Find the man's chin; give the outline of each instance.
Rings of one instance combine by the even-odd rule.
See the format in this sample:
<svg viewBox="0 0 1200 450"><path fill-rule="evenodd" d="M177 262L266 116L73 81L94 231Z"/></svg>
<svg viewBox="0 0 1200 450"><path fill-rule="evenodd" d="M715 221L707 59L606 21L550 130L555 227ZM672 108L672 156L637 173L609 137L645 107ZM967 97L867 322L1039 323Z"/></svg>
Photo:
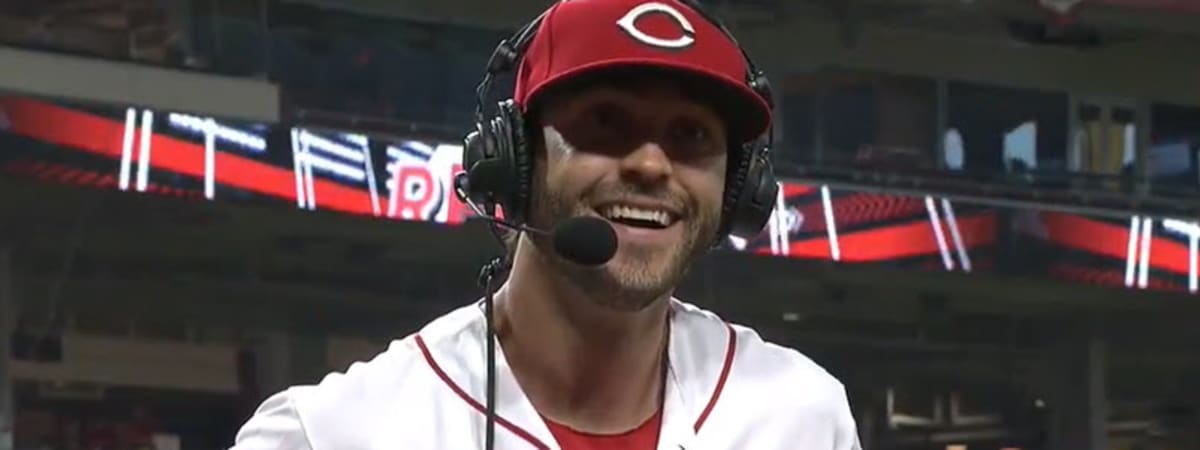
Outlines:
<svg viewBox="0 0 1200 450"><path fill-rule="evenodd" d="M607 277L610 285L609 292L604 292L601 296L608 294L619 299L614 302L624 304L625 309L642 309L654 301L670 294L682 277L682 271L677 262L668 257L658 261L652 260L660 258L641 259L619 253L606 267Z"/></svg>

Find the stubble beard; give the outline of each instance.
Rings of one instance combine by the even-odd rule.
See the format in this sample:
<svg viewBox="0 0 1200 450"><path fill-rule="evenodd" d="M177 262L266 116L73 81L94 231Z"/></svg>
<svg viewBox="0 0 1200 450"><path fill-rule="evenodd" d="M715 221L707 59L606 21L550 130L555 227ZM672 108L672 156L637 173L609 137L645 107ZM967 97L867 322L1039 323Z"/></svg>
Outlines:
<svg viewBox="0 0 1200 450"><path fill-rule="evenodd" d="M693 262L706 252L714 238L720 214L710 211L690 215L690 220L684 221L684 239L665 250L650 249L627 246L620 248L613 260L601 267L586 267L567 261L556 254L549 239L526 234L525 238L532 238L540 256L550 263L544 265L555 271L563 281L573 284L591 300L601 306L619 311L640 311L672 292L687 274ZM576 199L569 199L552 193L553 189L534 189L535 193L531 207L530 222L536 226L549 228L567 218L586 215L589 208Z"/></svg>

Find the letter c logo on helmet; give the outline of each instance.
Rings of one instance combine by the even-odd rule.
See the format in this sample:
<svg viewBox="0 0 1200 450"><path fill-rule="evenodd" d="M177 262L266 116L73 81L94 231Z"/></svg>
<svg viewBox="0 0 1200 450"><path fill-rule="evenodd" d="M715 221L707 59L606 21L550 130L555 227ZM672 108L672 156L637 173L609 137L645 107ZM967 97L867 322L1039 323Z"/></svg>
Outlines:
<svg viewBox="0 0 1200 450"><path fill-rule="evenodd" d="M632 37L640 42L651 46L670 49L682 49L691 46L695 41L695 30L693 26L682 13L670 6L659 2L648 2L639 5L632 9L617 21L617 25ZM644 16L652 13L663 13L672 19L680 28L682 33L680 37L672 39L666 39L650 35L637 27L637 21Z"/></svg>

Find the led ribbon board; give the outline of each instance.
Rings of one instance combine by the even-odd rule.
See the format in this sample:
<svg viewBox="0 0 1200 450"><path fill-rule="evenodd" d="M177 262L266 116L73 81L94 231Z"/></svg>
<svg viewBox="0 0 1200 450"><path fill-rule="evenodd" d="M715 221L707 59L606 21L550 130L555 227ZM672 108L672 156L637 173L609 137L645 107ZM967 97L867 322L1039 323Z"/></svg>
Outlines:
<svg viewBox="0 0 1200 450"><path fill-rule="evenodd" d="M453 175L461 171L461 147L457 144L416 140L378 140L360 134L303 128L276 129L269 125L240 123L182 113L58 104L24 97L0 97L0 138L6 145L0 156L0 173L93 187L223 201L266 201L307 210L366 215L391 220L460 225L471 213L453 192ZM1117 220L1046 211L999 208L953 202L933 196L905 196L832 189L827 186L783 182L773 214L761 235L749 240L729 239L732 249L767 256L857 264L875 264L932 271L1014 274L1125 288L1197 293L1200 222L1135 216Z"/></svg>

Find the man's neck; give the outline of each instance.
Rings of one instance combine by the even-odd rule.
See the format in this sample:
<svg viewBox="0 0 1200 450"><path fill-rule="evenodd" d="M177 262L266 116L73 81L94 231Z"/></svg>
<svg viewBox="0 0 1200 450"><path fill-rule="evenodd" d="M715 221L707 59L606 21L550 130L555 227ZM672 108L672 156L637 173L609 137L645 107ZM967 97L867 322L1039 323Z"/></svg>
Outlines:
<svg viewBox="0 0 1200 450"><path fill-rule="evenodd" d="M555 275L547 259L528 254L538 249L526 248L519 251L508 281L497 297L497 332L504 354L517 380L539 413L551 420L585 432L598 433L617 433L633 429L654 414L660 405L666 356L668 301L664 298L639 311L616 311L588 297L602 293L586 292Z"/></svg>

